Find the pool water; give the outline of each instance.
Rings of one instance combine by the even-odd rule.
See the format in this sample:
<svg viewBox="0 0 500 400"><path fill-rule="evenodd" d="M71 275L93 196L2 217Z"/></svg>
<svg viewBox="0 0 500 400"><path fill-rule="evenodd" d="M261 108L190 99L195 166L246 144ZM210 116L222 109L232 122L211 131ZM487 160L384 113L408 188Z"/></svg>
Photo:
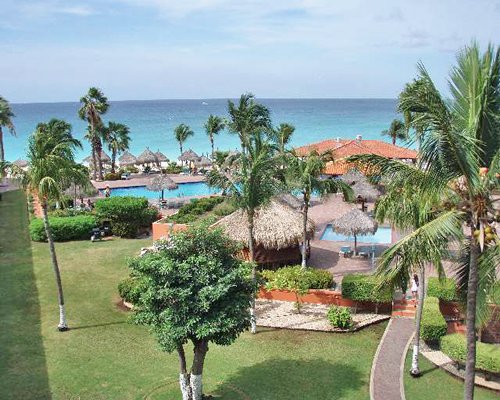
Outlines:
<svg viewBox="0 0 500 400"><path fill-rule="evenodd" d="M219 193L220 191L214 188L210 188L205 182L195 182L193 183L184 183L178 184L178 189L168 190L164 190L164 198L190 197L195 196L206 196ZM126 196L145 197L149 199L157 199L161 197L161 192L150 191L144 186L138 186L134 187L128 187L111 189L111 196ZM104 192L102 189L101 191L102 195Z"/></svg>
<svg viewBox="0 0 500 400"><path fill-rule="evenodd" d="M388 244L392 242L392 229L389 227L379 227L374 235L357 235L357 243L371 243ZM336 241L343 242L354 242L354 237L342 235L337 233L332 230L331 224L328 224L321 236L320 240Z"/></svg>

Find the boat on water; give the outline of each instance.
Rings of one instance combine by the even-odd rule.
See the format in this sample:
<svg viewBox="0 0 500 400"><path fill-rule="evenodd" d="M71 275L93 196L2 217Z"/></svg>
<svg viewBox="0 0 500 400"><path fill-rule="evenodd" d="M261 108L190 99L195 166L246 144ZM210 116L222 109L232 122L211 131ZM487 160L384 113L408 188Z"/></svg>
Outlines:
<svg viewBox="0 0 500 400"><path fill-rule="evenodd" d="M203 101L201 104L205 106L209 105L208 104L207 102Z"/></svg>

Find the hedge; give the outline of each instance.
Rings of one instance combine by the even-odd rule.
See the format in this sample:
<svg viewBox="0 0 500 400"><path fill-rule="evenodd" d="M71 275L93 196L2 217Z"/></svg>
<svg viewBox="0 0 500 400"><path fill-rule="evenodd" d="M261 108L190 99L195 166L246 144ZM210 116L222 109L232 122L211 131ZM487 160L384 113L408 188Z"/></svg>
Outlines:
<svg viewBox="0 0 500 400"><path fill-rule="evenodd" d="M431 297L435 297L442 300L447 301L459 301L459 296L455 280L449 278L445 278L440 281L437 277L431 277L428 282L427 295Z"/></svg>
<svg viewBox="0 0 500 400"><path fill-rule="evenodd" d="M194 199L180 208L177 213L170 216L167 219L168 222L182 223L184 224L196 221L200 216L208 212L213 210L217 205L221 204L224 200L224 198L217 196L219 197L210 197L206 198Z"/></svg>
<svg viewBox="0 0 500 400"><path fill-rule="evenodd" d="M362 301L378 303L387 303L392 302L393 294L391 287L379 287L379 281L373 276L358 274L349 274L344 276L342 283L342 297L357 301Z"/></svg>
<svg viewBox="0 0 500 400"><path fill-rule="evenodd" d="M96 225L96 218L91 215L78 215L80 216L64 217L56 217L49 216L49 222L54 240L54 241L85 240L89 239L91 235L91 231ZM31 221L29 227L30 235L32 240L41 242L47 240L44 225L42 219L36 218Z"/></svg>
<svg viewBox="0 0 500 400"><path fill-rule="evenodd" d="M148 200L146 198L127 196L116 196L97 200L95 204L95 213L100 220L109 220L114 235L131 238L136 237L139 229L149 227L158 217L158 211L154 208L149 206Z"/></svg>
<svg viewBox="0 0 500 400"><path fill-rule="evenodd" d="M495 344L489 344L480 342L476 342L476 369L486 372L498 374L500 373L500 347ZM441 351L448 355L451 359L460 364L465 364L467 352L466 341L466 337L461 334L452 334L441 337Z"/></svg>
<svg viewBox="0 0 500 400"><path fill-rule="evenodd" d="M266 289L293 290L302 293L310 289L326 289L332 287L333 283L333 276L329 271L312 268L303 268L299 265L295 266L289 266L280 268L276 270L264 270L259 273L264 280Z"/></svg>
<svg viewBox="0 0 500 400"><path fill-rule="evenodd" d="M420 330L420 335L422 339L428 342L438 342L440 338L446 335L447 331L447 324L439 309L439 300L435 297L425 297Z"/></svg>

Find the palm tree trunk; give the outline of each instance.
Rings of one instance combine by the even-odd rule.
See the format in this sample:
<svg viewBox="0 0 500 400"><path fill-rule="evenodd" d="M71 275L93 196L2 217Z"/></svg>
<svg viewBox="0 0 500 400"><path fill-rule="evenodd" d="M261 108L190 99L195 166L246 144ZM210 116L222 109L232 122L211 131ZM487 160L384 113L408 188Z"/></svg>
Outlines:
<svg viewBox="0 0 500 400"><path fill-rule="evenodd" d="M49 246L56 283L58 292L58 296L60 316L58 327L58 331L65 331L69 329L67 324L66 317L64 299L63 291L60 273L57 258L52 234L48 218L48 214L47 209L48 206L45 200L42 202L43 220Z"/></svg>
<svg viewBox="0 0 500 400"><path fill-rule="evenodd" d="M96 149L94 141L92 144L92 153L93 171L93 179L96 180L97 180L97 166Z"/></svg>
<svg viewBox="0 0 500 400"><path fill-rule="evenodd" d="M182 142L179 142L180 148L180 153L182 156L183 152L183 146Z"/></svg>
<svg viewBox="0 0 500 400"><path fill-rule="evenodd" d="M476 322L476 309L477 297L478 275L478 263L479 249L478 244L473 235L475 229L475 225L471 223L471 241L467 295L466 331L467 351L465 375L464 400L473 400L474 396L476 353L476 332L475 328Z"/></svg>
<svg viewBox="0 0 500 400"><path fill-rule="evenodd" d="M116 154L116 150L114 148L112 151L112 156L111 169L111 173L115 173Z"/></svg>
<svg viewBox="0 0 500 400"><path fill-rule="evenodd" d="M305 193L304 196L304 200L303 221L303 233L302 254L302 262L301 264L302 268L306 268L307 264L307 227L308 213L309 201L308 197Z"/></svg>
<svg viewBox="0 0 500 400"><path fill-rule="evenodd" d="M353 234L354 238L354 254L356 257L357 253L357 237L356 233Z"/></svg>
<svg viewBox="0 0 500 400"><path fill-rule="evenodd" d="M421 374L418 363L419 352L420 342L420 334L421 322L423 311L424 300L425 294L425 265L420 266L420 271L418 297L417 311L415 323L415 330L413 350L412 359L412 363L410 372L411 376L415 377L419 377Z"/></svg>
<svg viewBox="0 0 500 400"><path fill-rule="evenodd" d="M100 139L98 138L97 137L96 144L97 142L96 154L98 165L98 175L100 180L102 181L103 180L103 176L102 157L102 143Z"/></svg>
<svg viewBox="0 0 500 400"><path fill-rule="evenodd" d="M253 235L254 227L254 210L247 210L248 226L248 242L249 254L250 262L252 262L252 281L256 284L256 275L255 260L254 239ZM256 334L256 327L255 304L255 292L251 302L251 332Z"/></svg>
<svg viewBox="0 0 500 400"><path fill-rule="evenodd" d="M4 161L5 159L4 149L3 138L3 131L1 125L0 127L0 161Z"/></svg>
<svg viewBox="0 0 500 400"><path fill-rule="evenodd" d="M392 136L392 144L395 145L396 143L396 136Z"/></svg>
<svg viewBox="0 0 500 400"><path fill-rule="evenodd" d="M210 137L211 145L211 157L213 161L214 158L214 141L213 136Z"/></svg>

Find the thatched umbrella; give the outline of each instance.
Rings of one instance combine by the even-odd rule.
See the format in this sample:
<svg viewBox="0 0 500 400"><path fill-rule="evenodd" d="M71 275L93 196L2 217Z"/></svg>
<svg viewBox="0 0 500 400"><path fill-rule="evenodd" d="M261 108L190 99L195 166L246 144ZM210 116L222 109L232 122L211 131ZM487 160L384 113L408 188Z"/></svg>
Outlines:
<svg viewBox="0 0 500 400"><path fill-rule="evenodd" d="M89 197L93 197L98 195L99 191L91 184L86 186L72 184L63 192L67 195L72 197L74 201L73 207L76 207L76 202L78 198Z"/></svg>
<svg viewBox="0 0 500 400"><path fill-rule="evenodd" d="M137 162L140 164L144 164L157 163L157 158L155 154L148 148L146 148L137 158Z"/></svg>
<svg viewBox="0 0 500 400"><path fill-rule="evenodd" d="M351 186L355 196L359 198L363 199L363 203L367 201L371 201L372 202L377 200L381 193L378 189L367 181L365 182L360 181Z"/></svg>
<svg viewBox="0 0 500 400"><path fill-rule="evenodd" d="M302 213L273 198L269 204L256 210L254 220L254 234L255 244L264 248L278 250L295 246L302 242L303 238L303 217ZM247 213L242 210L238 210L233 213L225 217L212 226L222 228L231 239L248 245ZM312 239L314 235L314 224L309 220L308 223L308 240Z"/></svg>
<svg viewBox="0 0 500 400"><path fill-rule="evenodd" d="M125 151L119 158L119 160L120 166L125 165L133 165L137 163L137 159L134 155L127 151Z"/></svg>
<svg viewBox="0 0 500 400"><path fill-rule="evenodd" d="M360 172L360 171L354 168L352 168L346 173L341 176L341 179L345 182L352 186L353 185L359 182L366 182L367 180L366 176Z"/></svg>
<svg viewBox="0 0 500 400"><path fill-rule="evenodd" d="M160 174L162 175L155 176L146 187L147 187L148 190L155 191L161 191L161 198L163 201L164 197L164 191L165 189L170 190L176 189L178 186L169 176L165 174Z"/></svg>
<svg viewBox="0 0 500 400"><path fill-rule="evenodd" d="M164 154L159 151L159 148L155 154L155 155L159 164L161 164L163 162L168 162L169 160Z"/></svg>
<svg viewBox="0 0 500 400"><path fill-rule="evenodd" d="M376 222L365 213L358 209L353 209L332 221L332 229L336 232L348 236L354 236L354 253L357 254L357 235L374 234L377 230L378 226Z"/></svg>
<svg viewBox="0 0 500 400"><path fill-rule="evenodd" d="M104 163L109 164L111 161L111 159L109 155L108 155L103 151L101 151L101 161ZM90 164L93 165L93 159L92 155L90 155L82 160L82 161Z"/></svg>
<svg viewBox="0 0 500 400"><path fill-rule="evenodd" d="M188 150L183 152L178 158L181 162L188 162L193 161L193 162L199 159L200 157L191 149Z"/></svg>
<svg viewBox="0 0 500 400"><path fill-rule="evenodd" d="M212 161L207 157L203 155L201 157L194 161L194 163L195 167L199 168L208 167L212 166Z"/></svg>
<svg viewBox="0 0 500 400"><path fill-rule="evenodd" d="M22 159L18 159L11 163L14 165L20 168L24 168L28 166L28 161Z"/></svg>

